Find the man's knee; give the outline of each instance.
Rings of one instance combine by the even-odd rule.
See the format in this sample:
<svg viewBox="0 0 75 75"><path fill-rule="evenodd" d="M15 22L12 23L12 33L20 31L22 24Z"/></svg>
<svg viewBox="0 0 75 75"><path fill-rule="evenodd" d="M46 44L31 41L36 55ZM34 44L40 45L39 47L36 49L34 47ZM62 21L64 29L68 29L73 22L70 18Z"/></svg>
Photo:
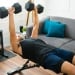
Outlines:
<svg viewBox="0 0 75 75"><path fill-rule="evenodd" d="M71 75L75 75L75 66L70 63L66 61L64 61L64 62L61 66L61 72L66 73Z"/></svg>

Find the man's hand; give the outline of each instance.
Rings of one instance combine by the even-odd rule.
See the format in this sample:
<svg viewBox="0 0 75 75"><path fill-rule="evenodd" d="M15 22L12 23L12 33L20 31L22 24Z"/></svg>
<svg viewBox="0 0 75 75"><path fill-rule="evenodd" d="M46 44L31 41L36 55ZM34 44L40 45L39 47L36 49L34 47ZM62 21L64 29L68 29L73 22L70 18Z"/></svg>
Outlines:
<svg viewBox="0 0 75 75"><path fill-rule="evenodd" d="M9 15L14 13L15 12L15 8L13 7L12 7L8 9L8 13Z"/></svg>

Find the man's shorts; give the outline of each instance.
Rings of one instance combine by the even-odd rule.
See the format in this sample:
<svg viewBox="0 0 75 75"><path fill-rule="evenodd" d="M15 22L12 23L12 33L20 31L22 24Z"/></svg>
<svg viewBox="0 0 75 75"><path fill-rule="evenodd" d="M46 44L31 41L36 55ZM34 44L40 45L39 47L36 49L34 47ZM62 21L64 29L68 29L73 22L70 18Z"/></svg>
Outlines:
<svg viewBox="0 0 75 75"><path fill-rule="evenodd" d="M70 51L57 48L55 49L46 55L45 59L43 63L43 67L47 69L50 69L56 72L57 73L61 72L61 67L63 63L65 60L71 62L72 63L73 56L75 55L74 53Z"/></svg>

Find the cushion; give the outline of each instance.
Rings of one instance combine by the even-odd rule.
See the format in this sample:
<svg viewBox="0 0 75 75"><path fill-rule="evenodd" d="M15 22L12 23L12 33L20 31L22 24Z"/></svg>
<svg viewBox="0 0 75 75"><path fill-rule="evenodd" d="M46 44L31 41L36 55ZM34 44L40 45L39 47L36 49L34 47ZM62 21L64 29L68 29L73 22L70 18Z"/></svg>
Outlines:
<svg viewBox="0 0 75 75"><path fill-rule="evenodd" d="M48 33L48 29L50 20L46 19L48 20L45 20L42 30L42 33L47 34Z"/></svg>
<svg viewBox="0 0 75 75"><path fill-rule="evenodd" d="M49 24L48 27L48 31L47 36L50 37L64 37L65 29L65 24L54 21L51 21L47 23Z"/></svg>
<svg viewBox="0 0 75 75"><path fill-rule="evenodd" d="M42 31L45 35L46 34L48 33L48 29L50 24L50 22L53 22L48 19L47 18L44 22L42 29ZM57 22L58 23L62 23L58 21L53 21L54 23Z"/></svg>
<svg viewBox="0 0 75 75"><path fill-rule="evenodd" d="M38 38L43 40L44 41L48 44L56 47L60 47L67 43L71 41L73 39L67 38L63 38L51 37L47 37L43 34L44 35L39 35ZM74 45L75 45L75 44L74 43Z"/></svg>
<svg viewBox="0 0 75 75"><path fill-rule="evenodd" d="M72 40L68 42L62 46L60 47L63 49L71 51L75 53L75 40Z"/></svg>

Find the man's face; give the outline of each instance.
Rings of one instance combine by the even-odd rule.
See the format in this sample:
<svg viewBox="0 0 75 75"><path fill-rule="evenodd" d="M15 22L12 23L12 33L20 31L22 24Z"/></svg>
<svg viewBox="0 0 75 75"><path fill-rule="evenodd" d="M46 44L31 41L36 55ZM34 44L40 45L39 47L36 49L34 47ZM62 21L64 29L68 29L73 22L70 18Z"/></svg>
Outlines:
<svg viewBox="0 0 75 75"><path fill-rule="evenodd" d="M17 40L19 43L22 39L23 41L23 39L22 35L18 34L16 34Z"/></svg>

